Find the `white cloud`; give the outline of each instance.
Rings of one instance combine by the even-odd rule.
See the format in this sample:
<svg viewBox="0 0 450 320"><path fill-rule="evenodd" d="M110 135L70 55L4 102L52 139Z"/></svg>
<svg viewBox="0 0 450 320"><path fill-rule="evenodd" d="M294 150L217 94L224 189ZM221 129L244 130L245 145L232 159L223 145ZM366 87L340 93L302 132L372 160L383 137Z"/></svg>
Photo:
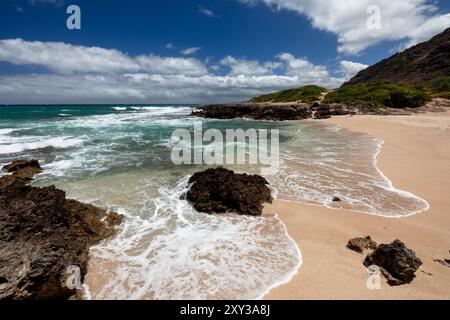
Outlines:
<svg viewBox="0 0 450 320"><path fill-rule="evenodd" d="M190 47L192 48L187 48L183 50L180 51L181 54L186 55L190 55L194 54L203 48L201 47Z"/></svg>
<svg viewBox="0 0 450 320"><path fill-rule="evenodd" d="M133 71L139 71L139 66L133 59L117 50L94 47L76 46L59 42L55 42L25 41L21 39L10 39L8 40L0 40L0 61L4 61L18 65L38 65L46 67L58 73L89 72L110 72Z"/></svg>
<svg viewBox="0 0 450 320"><path fill-rule="evenodd" d="M324 66L314 65L305 58L298 58L288 53L279 54L271 61L262 62L237 58L228 56L220 60L220 68L216 61L211 60L204 62L193 58L163 57L151 54L132 57L118 50L80 46L54 42L30 42L19 39L12 40L0 40L0 60L19 65L38 65L48 68L49 74L0 75L0 104L23 103L138 103L142 102L161 103L177 102L192 103L239 101L264 93L307 84L316 84L332 88L340 85L346 79L333 77ZM214 74L225 68L229 69L227 76Z"/></svg>
<svg viewBox="0 0 450 320"><path fill-rule="evenodd" d="M64 74L79 73L113 73L146 71L147 72L155 72L163 74L183 73L191 75L200 75L206 73L206 69L201 62L195 59L181 58L163 57L152 55L143 55L136 57L131 57L115 49L107 49L96 47L77 46L58 42L45 42L35 41L31 42L20 39L10 39L8 40L0 40L0 61L5 61L17 65L36 65L46 67L55 72Z"/></svg>
<svg viewBox="0 0 450 320"><path fill-rule="evenodd" d="M198 8L198 12L208 17L219 17L215 12L210 9L203 6L199 6Z"/></svg>
<svg viewBox="0 0 450 320"><path fill-rule="evenodd" d="M301 77L305 83L317 84L329 87L328 83L335 83L340 81L332 77L329 72L325 66L315 65L310 62L304 58L296 58L291 54L287 53L283 53L278 56L279 59L285 63L285 73L288 75Z"/></svg>
<svg viewBox="0 0 450 320"><path fill-rule="evenodd" d="M350 61L344 60L340 62L340 68L342 73L344 73L346 78L349 79L353 77L355 75L360 71L365 69L369 66L368 65Z"/></svg>
<svg viewBox="0 0 450 320"><path fill-rule="evenodd" d="M265 76L218 76L210 74L197 77L183 75L133 74L119 75L115 74L101 75L78 75L67 76L66 75L32 75L0 76L0 104L27 103L37 104L42 103L215 103L247 100L253 96L306 84L301 77L269 75Z"/></svg>
<svg viewBox="0 0 450 320"><path fill-rule="evenodd" d="M328 31L337 35L339 44L338 51L345 54L357 54L369 47L386 40L401 40L406 39L410 44L428 40L431 36L444 30L450 26L450 14L442 15L437 12L437 7L434 0L312 0L239 0L244 3L253 4L261 2L277 10L283 9L293 11L307 17L315 28ZM373 5L378 6L381 10L381 29L375 30L367 27L367 20L370 16L367 12L367 8Z"/></svg>
<svg viewBox="0 0 450 320"><path fill-rule="evenodd" d="M176 49L175 45L172 43L167 43L165 47L168 49Z"/></svg>
<svg viewBox="0 0 450 320"><path fill-rule="evenodd" d="M411 36L409 41L404 47L404 49L408 48L422 42L426 41L430 39L435 35L439 33L443 30L443 27L449 27L450 25L449 20L450 22L450 12L449 14L438 16L432 19L426 21L417 28L411 31Z"/></svg>
<svg viewBox="0 0 450 320"><path fill-rule="evenodd" d="M148 72L162 74L183 74L192 76L196 76L206 74L207 70L203 63L196 59L190 58L184 58L162 57L154 55L142 55L135 58L142 70Z"/></svg>
<svg viewBox="0 0 450 320"><path fill-rule="evenodd" d="M281 63L271 62L261 63L257 61L252 60L238 59L231 56L227 56L221 60L219 64L226 66L230 68L230 75L266 75L272 73L274 69L275 69L281 66Z"/></svg>

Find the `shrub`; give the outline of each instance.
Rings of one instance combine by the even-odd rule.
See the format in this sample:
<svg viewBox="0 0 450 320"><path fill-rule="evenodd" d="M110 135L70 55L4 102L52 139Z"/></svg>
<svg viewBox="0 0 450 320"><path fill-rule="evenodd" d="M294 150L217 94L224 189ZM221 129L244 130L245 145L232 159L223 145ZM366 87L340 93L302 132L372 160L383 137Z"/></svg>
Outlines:
<svg viewBox="0 0 450 320"><path fill-rule="evenodd" d="M385 104L386 106L394 108L415 108L423 106L427 102L431 100L431 96L425 92L412 88L402 87L398 87L391 92L386 99Z"/></svg>
<svg viewBox="0 0 450 320"><path fill-rule="evenodd" d="M442 98L445 99L450 100L450 91L448 92L443 92L433 95L434 96L438 98Z"/></svg>
<svg viewBox="0 0 450 320"><path fill-rule="evenodd" d="M435 80L428 82L425 86L426 89L434 93L449 92L450 92L450 76L446 76L448 77L441 77Z"/></svg>
<svg viewBox="0 0 450 320"><path fill-rule="evenodd" d="M394 85L384 80L377 80L353 85L346 85L328 94L324 101L326 103L333 103L356 104L367 106L386 106L398 108L411 107L418 107L423 105L432 98L429 95L419 88L403 85Z"/></svg>

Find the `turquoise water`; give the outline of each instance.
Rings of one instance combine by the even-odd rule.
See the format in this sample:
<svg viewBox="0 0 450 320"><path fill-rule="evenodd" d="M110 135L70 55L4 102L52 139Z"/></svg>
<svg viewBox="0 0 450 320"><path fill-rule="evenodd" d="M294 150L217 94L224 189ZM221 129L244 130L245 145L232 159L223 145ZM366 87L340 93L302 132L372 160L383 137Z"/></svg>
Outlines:
<svg viewBox="0 0 450 320"><path fill-rule="evenodd" d="M118 298L148 299L259 298L272 287L287 281L299 270L302 260L299 249L286 232L284 224L275 215L259 217L237 217L231 214L214 216L196 212L188 203L179 199L188 188L187 181L192 173L204 169L203 165L173 165L170 156L173 146L170 138L174 130L182 128L192 131L195 118L190 116L194 105L72 105L68 106L18 106L0 107L0 166L19 158L37 158L46 170L36 177L35 185L54 184L67 192L70 197L125 214L126 219L117 237L108 240L92 249L88 276L86 281L90 288L86 294L95 299ZM334 207L341 207L365 213L391 217L401 217L417 213L427 208L425 201L405 191L396 189L376 167L376 156L383 142L369 135L354 133L318 121L284 122L237 120L204 120L202 129L276 129L280 130L280 168L276 174L267 176L276 198ZM261 173L261 165L235 165L230 167L239 172ZM335 195L342 199L338 204L331 201Z"/></svg>

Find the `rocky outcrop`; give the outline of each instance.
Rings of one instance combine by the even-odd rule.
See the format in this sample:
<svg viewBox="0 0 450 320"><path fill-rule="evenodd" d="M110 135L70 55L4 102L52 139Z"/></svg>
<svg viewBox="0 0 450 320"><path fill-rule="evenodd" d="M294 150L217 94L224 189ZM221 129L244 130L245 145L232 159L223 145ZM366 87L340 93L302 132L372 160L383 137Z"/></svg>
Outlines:
<svg viewBox="0 0 450 320"><path fill-rule="evenodd" d="M396 240L390 244L381 244L371 253L365 259L364 264L367 268L371 265L375 265L379 266L383 274L387 279L388 284L394 286L410 283L415 277L415 273L423 263L416 255L414 251L406 247L404 243L399 240Z"/></svg>
<svg viewBox="0 0 450 320"><path fill-rule="evenodd" d="M116 225L120 224L123 217L115 213L108 213L104 210L88 204L66 199L65 192L57 189L53 186L42 188L27 186L26 184L33 176L41 170L38 161L17 161L5 167L3 171L14 172L0 178L0 299L24 299L29 300L52 299L67 299L76 294L78 290L67 284L69 266L79 268L81 282L86 273L89 247L114 234Z"/></svg>
<svg viewBox="0 0 450 320"><path fill-rule="evenodd" d="M398 84L414 84L423 83L444 76L450 75L450 28L426 42L419 44L380 62L360 72L344 85L352 85L373 80L388 80L393 83Z"/></svg>
<svg viewBox="0 0 450 320"><path fill-rule="evenodd" d="M367 237L360 237L354 238L349 240L347 244L347 248L362 254L366 249L373 250L377 248L377 244L376 242L372 240L370 236L365 236Z"/></svg>
<svg viewBox="0 0 450 320"><path fill-rule="evenodd" d="M319 104L315 106L313 106L316 110L314 114L314 118L317 119L324 119L329 118L332 116L353 115L357 114L360 110L360 108L356 106L349 106L342 104Z"/></svg>
<svg viewBox="0 0 450 320"><path fill-rule="evenodd" d="M272 203L272 198L268 183L264 178L257 175L237 174L230 170L222 168L216 168L196 173L189 179L189 184L193 184L186 194L186 199L192 203L194 208L198 211L208 213L219 213L232 212L244 215L262 215L263 203Z"/></svg>
<svg viewBox="0 0 450 320"><path fill-rule="evenodd" d="M247 118L258 120L270 120L274 121L314 119L326 119L333 116L358 115L408 115L426 112L441 112L445 110L445 107L449 107L449 101L444 99L435 99L424 107L416 108L404 108L402 109L376 106L369 103L367 105L359 104L348 105L342 104L330 104L315 102L310 105L304 104L280 103L251 103L229 104L221 104L202 106L191 113L195 116L204 118L221 119Z"/></svg>
<svg viewBox="0 0 450 320"><path fill-rule="evenodd" d="M26 180L30 180L34 177L33 176L41 172L42 170L38 161L36 160L17 160L7 165L2 168L2 171L10 173L15 173L14 177Z"/></svg>
<svg viewBox="0 0 450 320"><path fill-rule="evenodd" d="M192 113L193 116L205 118L227 119L242 118L247 118L259 120L273 120L277 121L284 120L298 120L312 118L312 111L309 105L305 104L282 104L260 103L241 103L239 104L207 105L200 108Z"/></svg>

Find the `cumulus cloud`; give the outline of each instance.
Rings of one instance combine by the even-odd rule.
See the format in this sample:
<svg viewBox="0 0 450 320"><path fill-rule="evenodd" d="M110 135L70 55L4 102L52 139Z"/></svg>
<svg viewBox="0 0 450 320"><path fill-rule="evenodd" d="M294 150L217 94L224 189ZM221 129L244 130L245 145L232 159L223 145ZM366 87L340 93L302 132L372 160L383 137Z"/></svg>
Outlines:
<svg viewBox="0 0 450 320"><path fill-rule="evenodd" d="M350 61L344 60L340 62L340 68L342 73L346 75L344 76L348 79L352 78L355 75L360 71L365 70L368 66L368 65Z"/></svg>
<svg viewBox="0 0 450 320"><path fill-rule="evenodd" d="M23 103L138 103L142 102L161 103L173 102L186 103L241 101L250 97L272 91L309 84L315 84L331 88L339 86L345 79L332 76L325 66L314 65L305 58L300 58L288 53L283 53L275 57L272 61L261 62L227 56L217 62L210 59L206 61L183 57L165 57L149 54L132 57L118 50L80 46L56 42L31 42L20 39L0 40L0 61L18 65L36 65L47 68L47 74L0 75L0 104ZM217 75L221 71L226 71L225 75Z"/></svg>
<svg viewBox="0 0 450 320"><path fill-rule="evenodd" d="M344 54L357 54L369 47L386 40L405 40L410 45L427 40L432 36L450 27L450 14L439 14L434 0L312 0L238 0L241 2L249 4L263 3L277 10L288 10L293 11L309 19L314 28L331 32L337 35L339 44L338 51ZM367 22L373 12L367 9L372 6L380 8L380 28L369 28Z"/></svg>
<svg viewBox="0 0 450 320"><path fill-rule="evenodd" d="M21 39L10 39L6 40L0 40L0 61L5 61L17 65L37 65L46 67L55 72L62 73L85 72L110 72L133 71L138 71L139 67L137 63L131 58L117 50L94 47L77 46L58 42L25 41Z"/></svg>
<svg viewBox="0 0 450 320"><path fill-rule="evenodd" d="M276 62L269 62L263 63L254 60L238 59L231 56L227 56L221 60L219 64L226 66L230 68L230 75L264 75L272 73L274 69L275 69L281 66L281 64Z"/></svg>
<svg viewBox="0 0 450 320"><path fill-rule="evenodd" d="M182 74L194 76L202 75L208 72L206 68L201 61L191 58L185 58L163 57L158 56L154 55L141 55L136 58L141 70L153 73L162 74Z"/></svg>
<svg viewBox="0 0 450 320"><path fill-rule="evenodd" d="M286 64L286 74L293 76L301 76L307 82L324 84L333 79L325 66L315 65L310 62L304 58L295 58L292 54L288 53L282 53L277 57Z"/></svg>
<svg viewBox="0 0 450 320"><path fill-rule="evenodd" d="M116 74L100 75L73 75L69 77L59 74L54 75L32 75L0 76L0 104L27 103L163 103L200 103L242 101L256 95L302 85L304 80L299 77L270 75L264 76L219 76L210 74L197 77L192 77L184 75L132 74L120 75Z"/></svg>
<svg viewBox="0 0 450 320"><path fill-rule="evenodd" d="M0 40L0 61L8 62L16 65L36 65L45 67L57 73L69 74L76 73L106 73L137 72L141 71L154 72L165 74L184 73L190 75L198 75L206 73L206 69L201 62L195 59L187 58L181 58L163 57L152 55L143 55L135 57L131 57L126 54L114 49L107 49L96 47L77 46L60 42L25 41L21 39L8 39L6 40Z"/></svg>

